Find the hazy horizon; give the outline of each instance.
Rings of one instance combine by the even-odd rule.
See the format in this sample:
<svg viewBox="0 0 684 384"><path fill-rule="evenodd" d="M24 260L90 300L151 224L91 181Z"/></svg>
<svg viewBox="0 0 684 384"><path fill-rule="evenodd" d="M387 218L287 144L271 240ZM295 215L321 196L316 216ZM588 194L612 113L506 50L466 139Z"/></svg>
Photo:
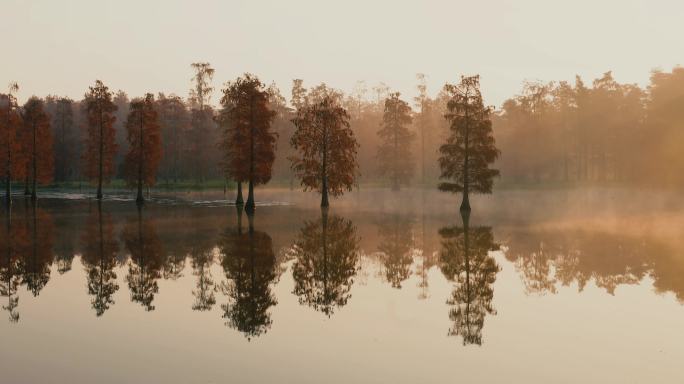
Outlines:
<svg viewBox="0 0 684 384"><path fill-rule="evenodd" d="M415 96L416 73L426 73L429 93L435 95L446 82L456 82L461 75L480 74L486 103L499 107L504 100L520 92L524 80L573 80L576 73L588 82L611 70L617 82L647 85L652 69L669 70L682 62L678 38L684 30L680 21L684 13L684 4L672 1L630 2L623 1L556 3L540 1L489 1L477 3L430 1L406 3L349 1L336 8L331 3L310 1L280 2L272 0L252 3L208 1L197 4L186 2L135 2L126 0L108 4L78 0L62 2L8 0L0 17L0 34L13 37L4 41L6 55L0 62L0 88L3 93L9 81L18 81L20 102L32 95L58 94L79 100L97 78L114 90L123 90L133 97L149 92L174 93L186 98L190 84L192 62L209 61L216 70L212 104L216 104L222 84L246 72L254 73L267 83L274 81L289 100L292 78L303 78L306 86L325 82L348 93L359 79L366 82L370 91L380 81L409 98Z"/></svg>

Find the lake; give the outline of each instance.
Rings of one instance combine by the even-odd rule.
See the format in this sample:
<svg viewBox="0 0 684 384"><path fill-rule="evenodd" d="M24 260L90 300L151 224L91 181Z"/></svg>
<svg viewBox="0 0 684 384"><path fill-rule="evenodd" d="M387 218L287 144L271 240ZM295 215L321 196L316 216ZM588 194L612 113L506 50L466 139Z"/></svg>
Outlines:
<svg viewBox="0 0 684 384"><path fill-rule="evenodd" d="M154 197L139 211L128 194L116 194L99 204L87 194L46 193L34 207L17 195L11 211L3 210L0 246L0 340L0 367L3 383L393 383L490 383L505 382L552 383L681 383L684 354L684 205L681 193L614 188L592 189L507 190L473 198L471 216L459 215L460 196L419 189L392 191L362 188L332 202L328 213L320 212L318 195L284 189L257 189L258 206L253 218L236 207L221 192L168 194Z"/></svg>

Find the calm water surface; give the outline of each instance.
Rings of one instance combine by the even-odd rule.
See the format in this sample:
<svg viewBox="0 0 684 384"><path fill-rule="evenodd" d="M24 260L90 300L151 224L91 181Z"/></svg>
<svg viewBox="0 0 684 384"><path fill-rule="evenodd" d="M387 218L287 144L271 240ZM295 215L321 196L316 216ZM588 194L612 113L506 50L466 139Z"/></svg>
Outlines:
<svg viewBox="0 0 684 384"><path fill-rule="evenodd" d="M355 191L335 202L327 216L320 212L317 195L282 190L258 190L259 205L253 218L226 202L222 194L179 194L156 198L139 211L125 195L99 204L83 195L51 194L40 200L35 208L18 197L11 211L3 211L0 244L0 328L1 383L444 383L448 382L605 383L675 383L684 381L684 305L684 205L681 194L613 189L578 191L506 191L476 199L470 218L458 214L459 198L430 191L408 190L392 193L377 190Z"/></svg>

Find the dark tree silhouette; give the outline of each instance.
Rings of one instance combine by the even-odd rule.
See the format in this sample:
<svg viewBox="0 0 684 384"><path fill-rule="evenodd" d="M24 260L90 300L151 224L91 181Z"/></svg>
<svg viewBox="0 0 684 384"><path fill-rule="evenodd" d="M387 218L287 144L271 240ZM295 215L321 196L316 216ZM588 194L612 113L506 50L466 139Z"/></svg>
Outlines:
<svg viewBox="0 0 684 384"><path fill-rule="evenodd" d="M167 96L160 93L156 102L156 108L159 118L161 130L163 147L162 152L164 155L161 161L161 174L167 180L173 180L174 184L178 182L181 175L181 171L183 156L187 147L186 138L188 134L190 122L190 117L187 108L182 99L178 96L173 95Z"/></svg>
<svg viewBox="0 0 684 384"><path fill-rule="evenodd" d="M268 331L272 324L270 308L278 303L271 290L271 285L277 281L279 274L277 270L275 256L272 239L266 232L254 230L253 215L248 215L249 223L249 230L245 233L241 227L242 206L237 207L238 222L237 229L228 228L220 239L219 244L226 281L222 285L222 292L228 297L229 301L221 306L226 325L241 332L249 339L260 336Z"/></svg>
<svg viewBox="0 0 684 384"><path fill-rule="evenodd" d="M377 132L382 142L378 148L377 158L379 165L378 169L380 176L384 176L389 177L393 190L399 190L401 185L408 185L413 174L414 167L411 149L412 142L415 138L415 134L408 129L408 125L411 124L411 109L407 102L400 99L400 93L391 93L384 103L384 112L380 130Z"/></svg>
<svg viewBox="0 0 684 384"><path fill-rule="evenodd" d="M276 113L270 109L270 95L264 85L255 75L247 74L228 83L223 90L223 96L221 100L222 110L218 119L224 131L221 146L223 153L223 162L224 173L238 182L238 195L236 203L242 204L241 182L249 182L248 200L244 208L249 212L253 212L255 207L254 194L254 186L258 184L265 184L271 179L273 163L275 159L275 151L276 135L272 130L271 125Z"/></svg>
<svg viewBox="0 0 684 384"><path fill-rule="evenodd" d="M128 186L137 188L136 202L140 204L144 202L143 187L149 187L154 185L162 154L160 127L157 113L154 107L154 96L149 93L142 99L134 99L130 105L130 112L127 119L126 125L129 148L125 158L126 179Z"/></svg>
<svg viewBox="0 0 684 384"><path fill-rule="evenodd" d="M118 147L115 140L116 133L113 125L115 120L114 113L117 109L116 105L112 102L112 94L109 90L101 81L97 80L94 87L90 87L83 104L86 116L87 128L86 147L84 155L86 177L97 184L97 199L103 199L102 186L104 182L108 182L115 173L114 157Z"/></svg>
<svg viewBox="0 0 684 384"><path fill-rule="evenodd" d="M304 105L297 110L297 115L292 121L297 128L291 140L291 144L299 153L291 158L292 168L306 190L316 190L322 194L321 207L329 207L328 193L334 197L342 195L345 189L350 192L358 172L358 167L356 156L359 146L349 125L349 116L345 109L337 104L332 96L324 96L320 102Z"/></svg>
<svg viewBox="0 0 684 384"><path fill-rule="evenodd" d="M87 275L88 293L93 296L91 304L99 318L114 303L113 296L119 288L115 268L117 264L116 257L119 249L119 245L115 238L113 222L109 213L103 212L102 203L98 201L96 210L92 211L88 218L85 231L82 237L83 246L82 259Z"/></svg>
<svg viewBox="0 0 684 384"><path fill-rule="evenodd" d="M25 168L21 160L21 139L20 135L21 121L21 117L18 108L16 96L14 95L19 89L17 83L10 83L8 94L0 94L0 170L5 176L5 195L7 205L11 204L12 199L11 194L11 185L13 180L20 178L25 170Z"/></svg>
<svg viewBox="0 0 684 384"><path fill-rule="evenodd" d="M491 303L494 292L492 286L500 269L493 257L489 256L488 251L498 249L498 245L494 243L491 227L479 227L469 228L469 212L464 210L461 214L463 226L444 227L438 231L442 239L442 250L440 254L440 265L442 272L447 279L454 282L454 291L446 303L453 307L448 314L454 325L449 331L449 335L461 335L463 339L463 344L473 344L482 345L482 331L486 314L497 314Z"/></svg>
<svg viewBox="0 0 684 384"><path fill-rule="evenodd" d="M410 219L394 213L378 223L378 230L381 240L378 246L383 264L385 268L385 276L388 282L395 288L401 288L401 284L404 280L408 279L411 273L411 265L413 264L412 243L413 239L412 228L412 223Z"/></svg>
<svg viewBox="0 0 684 384"><path fill-rule="evenodd" d="M497 159L499 152L495 146L490 117L491 108L484 106L479 86L479 76L463 77L459 85L447 84L444 89L449 95L445 117L450 123L450 133L446 143L441 146L439 162L441 170L440 178L448 181L438 184L441 191L462 192L463 196L460 210L470 210L469 197L469 192L492 193L493 179L500 171L488 168Z"/></svg>
<svg viewBox="0 0 684 384"><path fill-rule="evenodd" d="M334 215L329 217L327 212L323 209L321 219L316 221L305 221L296 239L291 251L296 260L292 268L295 284L294 293L298 296L300 304L307 305L321 312L330 317L336 309L343 307L351 297L351 290L358 267L359 255L358 238L355 227L351 221Z"/></svg>
<svg viewBox="0 0 684 384"><path fill-rule="evenodd" d="M31 181L31 199L36 201L37 195L36 187L37 183L46 184L52 181L54 173L54 154L52 133L50 127L50 119L45 111L44 102L36 97L32 97L24 104L23 111L23 118L24 126L22 138L26 161L28 168L26 177Z"/></svg>
<svg viewBox="0 0 684 384"><path fill-rule="evenodd" d="M143 208L138 206L136 218L129 219L124 228L122 235L125 247L130 255L129 272L126 278L131 294L131 300L140 303L148 312L155 309L153 304L154 296L158 291L157 281L161 276L161 271L163 259L163 250L161 241L158 237L152 221L143 218Z"/></svg>
<svg viewBox="0 0 684 384"><path fill-rule="evenodd" d="M45 101L46 103L46 109L51 118L51 124L54 140L54 169L55 173L54 177L55 181L63 181L72 180L77 173L76 162L79 146L74 117L74 101L65 97L60 97L48 96Z"/></svg>

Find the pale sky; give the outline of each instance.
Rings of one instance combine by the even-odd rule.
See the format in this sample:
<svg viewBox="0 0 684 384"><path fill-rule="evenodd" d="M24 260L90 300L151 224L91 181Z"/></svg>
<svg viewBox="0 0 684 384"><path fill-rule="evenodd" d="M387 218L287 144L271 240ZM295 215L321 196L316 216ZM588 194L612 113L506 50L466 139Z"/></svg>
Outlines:
<svg viewBox="0 0 684 384"><path fill-rule="evenodd" d="M611 69L618 81L646 85L652 69L670 70L673 66L684 63L684 1L670 0L631 1L627 0L486 0L482 1L392 0L289 0L215 1L133 0L1 0L0 19L0 93L10 81L19 82L21 102L31 95L59 94L79 99L97 78L115 90L123 89L132 97L159 91L187 96L191 75L190 62L208 61L216 68L215 88L247 71L258 75L266 84L274 80L288 99L293 78L304 78L306 86L323 82L349 93L357 80L365 80L370 87L381 81L408 98L415 95L416 72L427 73L430 93L434 94L447 82L455 82L464 74L480 74L485 102L498 106L507 98L519 92L524 80L573 80L576 73L588 81ZM216 92L211 102L219 100Z"/></svg>

